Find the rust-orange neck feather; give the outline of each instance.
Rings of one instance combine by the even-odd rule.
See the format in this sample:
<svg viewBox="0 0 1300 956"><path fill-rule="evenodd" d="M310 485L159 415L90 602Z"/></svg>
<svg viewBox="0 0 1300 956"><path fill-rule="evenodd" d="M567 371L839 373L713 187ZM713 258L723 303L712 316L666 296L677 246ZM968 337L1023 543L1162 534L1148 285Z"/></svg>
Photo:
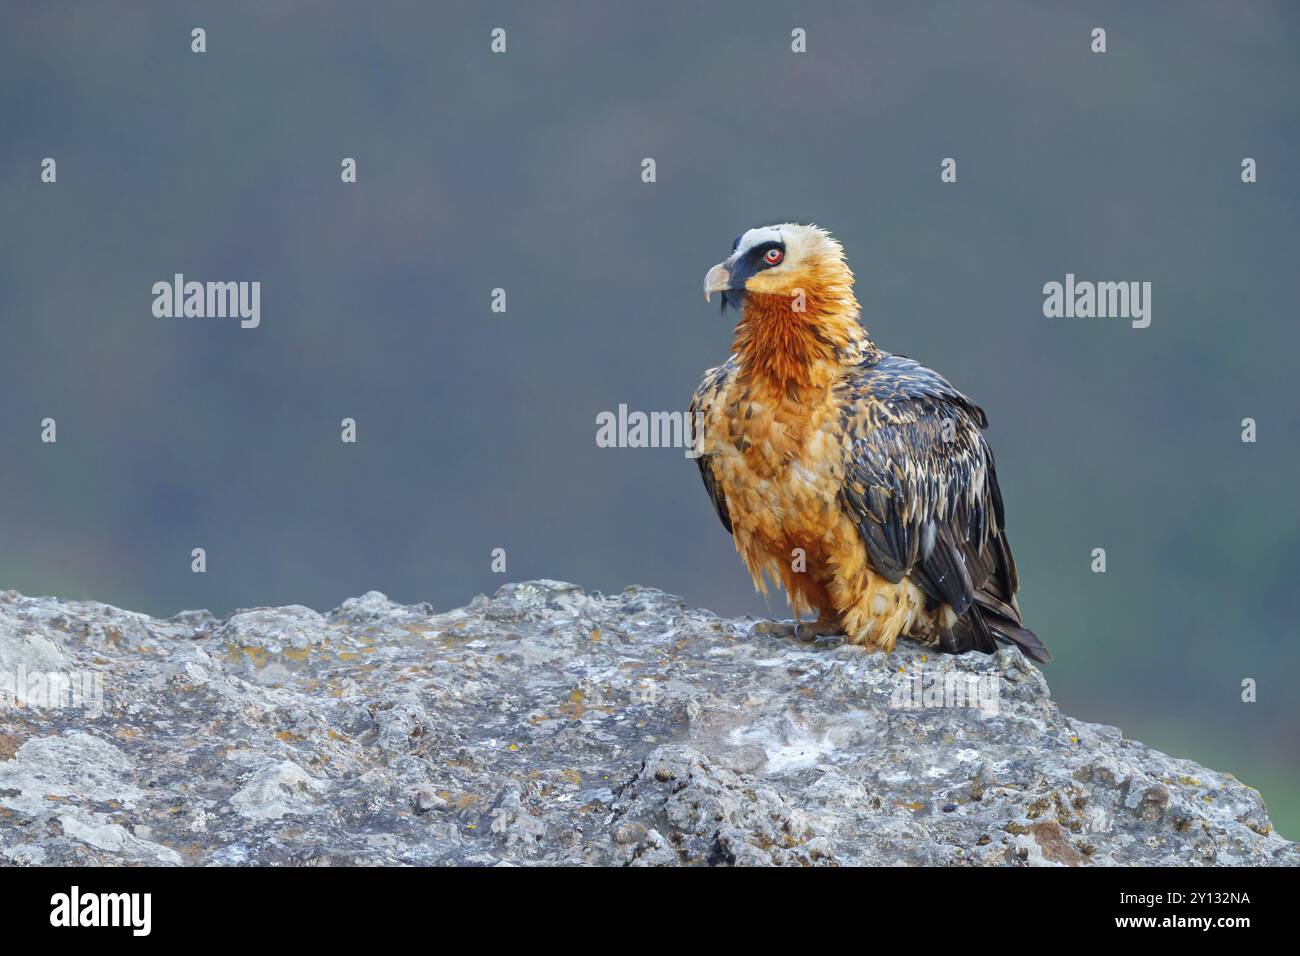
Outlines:
<svg viewBox="0 0 1300 956"><path fill-rule="evenodd" d="M842 263L834 263L832 268L812 269L791 280L791 287L803 289L803 310L797 311L795 294L747 292L732 347L739 360L742 376L780 395L791 395L804 388L826 388L845 366L856 364L874 347L859 320L859 308L851 289L852 275Z"/></svg>

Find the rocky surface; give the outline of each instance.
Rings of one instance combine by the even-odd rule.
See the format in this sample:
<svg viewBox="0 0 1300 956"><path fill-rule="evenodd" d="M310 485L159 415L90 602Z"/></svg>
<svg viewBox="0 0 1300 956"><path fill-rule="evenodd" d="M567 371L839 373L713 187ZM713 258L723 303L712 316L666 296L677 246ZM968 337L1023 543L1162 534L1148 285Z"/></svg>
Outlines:
<svg viewBox="0 0 1300 956"><path fill-rule="evenodd" d="M1259 794L1233 778L1125 739L1117 729L1073 720L1056 709L1041 673L1015 650L943 658L906 646L891 657L749 631L754 621L722 619L656 590L636 588L607 597L554 581L508 585L464 608L436 614L428 605L400 606L373 591L325 615L299 606L238 612L225 619L192 611L164 620L103 605L0 593L0 864L755 864L759 865L1298 864L1299 849L1273 832ZM48 675L60 675L81 694L61 693Z"/></svg>

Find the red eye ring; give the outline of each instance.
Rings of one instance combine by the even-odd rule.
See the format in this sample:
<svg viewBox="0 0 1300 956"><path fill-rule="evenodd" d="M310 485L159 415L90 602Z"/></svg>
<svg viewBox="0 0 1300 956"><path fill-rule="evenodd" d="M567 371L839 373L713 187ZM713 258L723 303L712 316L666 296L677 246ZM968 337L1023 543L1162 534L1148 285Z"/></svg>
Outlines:
<svg viewBox="0 0 1300 956"><path fill-rule="evenodd" d="M782 250L778 248L772 248L767 251L764 257L765 261L770 265L774 265L778 264L782 261L784 254Z"/></svg>

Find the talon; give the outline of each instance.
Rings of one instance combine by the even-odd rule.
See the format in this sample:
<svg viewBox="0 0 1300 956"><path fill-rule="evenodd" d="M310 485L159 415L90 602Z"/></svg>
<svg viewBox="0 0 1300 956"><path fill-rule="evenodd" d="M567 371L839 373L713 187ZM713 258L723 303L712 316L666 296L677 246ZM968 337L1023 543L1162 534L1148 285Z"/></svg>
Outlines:
<svg viewBox="0 0 1300 956"><path fill-rule="evenodd" d="M804 623L796 626L794 630L794 635L799 642L806 643L811 643L816 640L819 635L815 624L808 623Z"/></svg>

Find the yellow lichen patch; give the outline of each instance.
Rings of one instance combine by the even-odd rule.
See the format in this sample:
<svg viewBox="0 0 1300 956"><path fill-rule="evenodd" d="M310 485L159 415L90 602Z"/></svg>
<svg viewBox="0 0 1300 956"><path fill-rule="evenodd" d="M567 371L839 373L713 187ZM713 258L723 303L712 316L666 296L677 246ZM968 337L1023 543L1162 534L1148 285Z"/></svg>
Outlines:
<svg viewBox="0 0 1300 956"><path fill-rule="evenodd" d="M437 794L442 800L457 810L465 811L483 799L479 795L466 793L458 794L454 794L446 790L440 790Z"/></svg>
<svg viewBox="0 0 1300 956"><path fill-rule="evenodd" d="M288 660L297 661L302 661L307 659L310 655L311 647L300 649L287 648L282 652L282 656Z"/></svg>
<svg viewBox="0 0 1300 956"><path fill-rule="evenodd" d="M281 731L274 735L279 741L286 743L298 743L306 740L306 737L287 731Z"/></svg>
<svg viewBox="0 0 1300 956"><path fill-rule="evenodd" d="M564 779L575 786L581 785L582 781L581 773L575 769L566 769L560 774Z"/></svg>
<svg viewBox="0 0 1300 956"><path fill-rule="evenodd" d="M228 644L226 656L227 660L232 663L237 663L245 657L258 669L264 668L267 664L269 655L265 649L258 647L252 647Z"/></svg>
<svg viewBox="0 0 1300 956"><path fill-rule="evenodd" d="M14 757L22 742L16 735L0 734L0 760L8 760Z"/></svg>
<svg viewBox="0 0 1300 956"><path fill-rule="evenodd" d="M474 639L475 635L466 633L457 629L450 629L443 632L435 632L440 639L441 646L445 649L452 649L459 643L467 642Z"/></svg>
<svg viewBox="0 0 1300 956"><path fill-rule="evenodd" d="M591 631L590 638L593 642L599 642L602 637L601 629L598 627L596 627Z"/></svg>
<svg viewBox="0 0 1300 956"><path fill-rule="evenodd" d="M115 729L114 734L119 740L131 741L137 739L140 735L139 729L129 725L121 725Z"/></svg>
<svg viewBox="0 0 1300 956"><path fill-rule="evenodd" d="M575 690L569 695L568 702L560 706L559 712L564 715L576 718L580 718L586 713L586 708L583 702L585 699L585 694L580 690Z"/></svg>

